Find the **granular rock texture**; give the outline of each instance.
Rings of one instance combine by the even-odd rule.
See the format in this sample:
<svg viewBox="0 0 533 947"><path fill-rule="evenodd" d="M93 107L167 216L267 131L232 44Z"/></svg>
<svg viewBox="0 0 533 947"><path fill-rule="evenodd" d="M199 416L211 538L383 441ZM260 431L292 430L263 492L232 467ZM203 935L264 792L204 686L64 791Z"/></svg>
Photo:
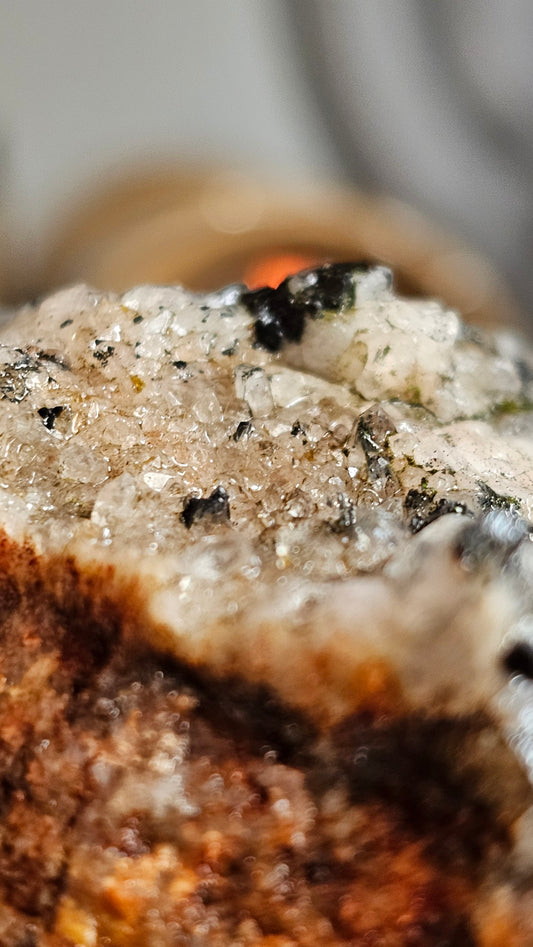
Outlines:
<svg viewBox="0 0 533 947"><path fill-rule="evenodd" d="M473 330L440 304L396 298L387 269L362 265L327 266L292 276L276 290L247 291L237 285L200 299L179 288L140 287L118 298L76 286L20 313L0 337L0 637L0 943L7 946L226 945L285 947L312 945L511 945L533 945L532 699L533 695L533 350L511 336Z"/></svg>

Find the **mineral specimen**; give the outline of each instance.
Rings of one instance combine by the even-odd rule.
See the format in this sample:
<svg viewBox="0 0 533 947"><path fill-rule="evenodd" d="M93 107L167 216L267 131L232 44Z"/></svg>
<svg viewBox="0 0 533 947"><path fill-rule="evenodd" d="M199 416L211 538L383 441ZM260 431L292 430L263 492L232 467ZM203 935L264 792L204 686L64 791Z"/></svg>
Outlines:
<svg viewBox="0 0 533 947"><path fill-rule="evenodd" d="M533 349L510 335L471 329L441 304L396 298L387 269L362 265L326 266L292 276L276 290L233 287L201 298L176 287L139 287L118 298L75 286L22 311L0 335L0 625L2 640L0 690L0 943L6 947L226 945L274 947L448 945L533 945L533 437Z"/></svg>

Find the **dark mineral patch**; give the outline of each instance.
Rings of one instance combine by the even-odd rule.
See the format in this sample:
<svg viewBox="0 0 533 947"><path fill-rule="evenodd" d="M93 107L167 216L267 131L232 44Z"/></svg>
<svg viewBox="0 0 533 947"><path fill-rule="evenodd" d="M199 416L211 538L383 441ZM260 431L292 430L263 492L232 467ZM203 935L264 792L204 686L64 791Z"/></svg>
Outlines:
<svg viewBox="0 0 533 947"><path fill-rule="evenodd" d="M53 352L42 350L37 351L37 358L47 363L51 363L55 366L60 368L63 370L69 370L70 366L67 360L63 356L56 352Z"/></svg>
<svg viewBox="0 0 533 947"><path fill-rule="evenodd" d="M478 481L479 493L479 503L483 512L487 513L496 510L506 510L513 513L517 513L520 508L520 501L511 496L499 494L482 481Z"/></svg>
<svg viewBox="0 0 533 947"><path fill-rule="evenodd" d="M40 365L39 360L22 349L15 349L16 355L12 363L4 367L0 372L0 396L5 399L13 403L17 403L23 400L27 396L29 389L26 384L26 380L29 374L40 370Z"/></svg>
<svg viewBox="0 0 533 947"><path fill-rule="evenodd" d="M64 411L64 406L60 405L57 405L51 408L45 407L38 409L38 415L42 418L44 426L49 430L53 429L57 418Z"/></svg>
<svg viewBox="0 0 533 947"><path fill-rule="evenodd" d="M242 301L255 317L255 334L257 343L272 352L278 351L285 342L299 342L303 334L306 314L303 308L293 304L284 282L277 290L266 287L243 295Z"/></svg>
<svg viewBox="0 0 533 947"><path fill-rule="evenodd" d="M293 425L290 433L292 436L296 436L301 435L305 438L306 433L305 428L299 423L298 419ZM303 443L307 443L304 440Z"/></svg>
<svg viewBox="0 0 533 947"><path fill-rule="evenodd" d="M233 441L238 442L242 437L247 436L251 433L253 426L251 420L243 420L238 423L237 427L232 436Z"/></svg>
<svg viewBox="0 0 533 947"><path fill-rule="evenodd" d="M229 520L230 514L228 493L219 485L207 498L200 498L192 497L187 500L181 515L181 519L188 530L193 523L208 516L217 521L224 521Z"/></svg>
<svg viewBox="0 0 533 947"><path fill-rule="evenodd" d="M357 274L367 273L371 268L371 264L361 263L326 264L318 268L305 270L287 278L275 289L269 287L243 292L241 301L255 317L255 333L257 343L272 352L278 351L285 342L300 342L307 318L319 319L327 311L344 311L355 304Z"/></svg>
<svg viewBox="0 0 533 947"><path fill-rule="evenodd" d="M110 357L114 354L115 350L114 346L104 344L102 340L96 339L95 344L97 347L93 353L93 357L99 361L105 367L108 362Z"/></svg>
<svg viewBox="0 0 533 947"><path fill-rule="evenodd" d="M436 491L422 484L420 490L412 489L408 491L404 505L409 517L408 524L412 533L416 533L432 522L444 515L451 513L470 516L472 515L465 503L452 501L445 498L435 499Z"/></svg>
<svg viewBox="0 0 533 947"><path fill-rule="evenodd" d="M392 459L392 455L389 446L389 437L397 431L393 422L381 407L376 406L368 409L359 417L356 430L356 437L364 451L367 462L368 476L369 480L373 481L393 476L390 464Z"/></svg>

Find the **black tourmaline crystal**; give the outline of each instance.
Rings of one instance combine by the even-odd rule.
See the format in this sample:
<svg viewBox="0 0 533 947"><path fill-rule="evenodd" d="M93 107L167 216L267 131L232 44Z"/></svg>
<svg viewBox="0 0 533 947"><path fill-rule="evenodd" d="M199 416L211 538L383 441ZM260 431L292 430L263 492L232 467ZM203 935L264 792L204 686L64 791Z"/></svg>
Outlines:
<svg viewBox="0 0 533 947"><path fill-rule="evenodd" d="M181 515L181 519L188 530L193 523L207 516L219 521L228 520L230 515L228 493L219 485L207 498L200 498L192 497L187 500Z"/></svg>
<svg viewBox="0 0 533 947"><path fill-rule="evenodd" d="M285 342L300 342L307 318L321 318L324 312L342 311L354 305L357 275L368 272L372 264L362 263L326 264L318 268L305 270L287 278L275 289L269 287L243 292L241 301L255 317L255 333L257 343L272 352L278 351Z"/></svg>

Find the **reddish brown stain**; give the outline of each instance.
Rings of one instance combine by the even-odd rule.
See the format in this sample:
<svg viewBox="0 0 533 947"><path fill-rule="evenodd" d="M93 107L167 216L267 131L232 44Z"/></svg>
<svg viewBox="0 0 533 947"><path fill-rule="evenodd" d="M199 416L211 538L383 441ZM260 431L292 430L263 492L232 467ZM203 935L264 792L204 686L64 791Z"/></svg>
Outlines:
<svg viewBox="0 0 533 947"><path fill-rule="evenodd" d="M441 782L438 767L417 798L425 817L410 809L390 773L408 783L430 757L416 738L421 722L411 721L413 743L395 731L398 689L385 664L372 661L360 668L361 711L325 738L304 716L276 701L272 693L239 679L221 680L146 651L147 619L140 589L121 581L108 563L81 569L72 557L42 557L2 536L0 549L0 941L7 947L28 943L50 947L69 947L76 943L111 943L117 947L187 944L207 929L206 943L218 947L234 943L275 947L344 947L360 943L390 947L477 944L480 925L471 918L478 908L487 865L503 860L509 845L506 830L468 799L456 819L457 800ZM179 774L174 789L165 788L169 773ZM405 763L393 755L400 751L411 758Z"/></svg>

